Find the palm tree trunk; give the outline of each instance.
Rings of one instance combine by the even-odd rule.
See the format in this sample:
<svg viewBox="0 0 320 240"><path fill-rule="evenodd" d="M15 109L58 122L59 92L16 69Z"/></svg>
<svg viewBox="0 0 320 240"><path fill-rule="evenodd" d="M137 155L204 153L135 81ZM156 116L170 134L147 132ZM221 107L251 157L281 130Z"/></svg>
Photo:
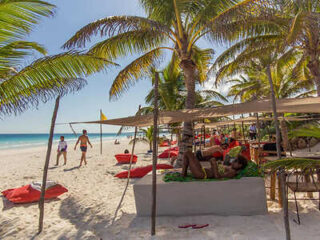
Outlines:
<svg viewBox="0 0 320 240"><path fill-rule="evenodd" d="M270 65L268 65L266 69L266 73L269 81L271 93L272 108L273 110L274 119L276 131L276 138L277 156L279 160L281 157L281 150L280 145L281 147L280 132L278 118L276 103L276 100L271 71ZM284 222L286 234L286 239L289 240L291 239L290 229L288 213L288 204L285 185L286 179L285 173L283 169L281 169L280 172L280 186L282 194L282 201L284 218Z"/></svg>
<svg viewBox="0 0 320 240"><path fill-rule="evenodd" d="M310 60L307 66L309 69L314 78L314 82L316 86L317 94L317 96L320 96L320 63L318 58L315 53L314 55L313 53L311 54L310 55Z"/></svg>
<svg viewBox="0 0 320 240"><path fill-rule="evenodd" d="M289 147L288 132L288 130L287 125L285 120L284 119L280 121L281 131L282 138L283 142L283 145L284 151L287 151Z"/></svg>
<svg viewBox="0 0 320 240"><path fill-rule="evenodd" d="M181 69L183 70L187 92L187 96L185 106L186 109L193 109L195 106L195 84L196 70L196 66L192 60L182 60L180 64ZM185 152L189 150L192 150L193 136L193 132L192 121L186 121L184 123L182 135L182 140L180 144L179 145L179 156L177 161L176 162L176 166L181 168L182 164L182 157Z"/></svg>
<svg viewBox="0 0 320 240"><path fill-rule="evenodd" d="M60 99L59 95L56 99L54 110L51 122L50 134L49 135L47 150L45 163L43 173L43 177L41 189L41 194L39 202L39 211L40 209L39 220L38 233L41 233L43 229L44 209L44 201L46 185L48 169L52 147L53 137L56 119L59 106Z"/></svg>

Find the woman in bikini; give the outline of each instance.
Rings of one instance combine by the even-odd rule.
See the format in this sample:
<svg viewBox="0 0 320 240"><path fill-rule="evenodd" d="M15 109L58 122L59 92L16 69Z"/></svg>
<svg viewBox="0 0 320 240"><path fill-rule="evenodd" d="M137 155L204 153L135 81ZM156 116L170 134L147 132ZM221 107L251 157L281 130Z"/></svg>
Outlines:
<svg viewBox="0 0 320 240"><path fill-rule="evenodd" d="M247 160L244 156L240 155L239 154L233 162L232 162L230 166L218 165L216 160L215 158L211 158L210 160L211 168L203 168L198 160L191 151L189 151L184 154L183 158L184 164L183 162L182 176L187 176L187 171L189 166L191 171L191 172L194 178L200 179L215 178L217 179L222 178L232 178L236 176L239 172L247 166Z"/></svg>

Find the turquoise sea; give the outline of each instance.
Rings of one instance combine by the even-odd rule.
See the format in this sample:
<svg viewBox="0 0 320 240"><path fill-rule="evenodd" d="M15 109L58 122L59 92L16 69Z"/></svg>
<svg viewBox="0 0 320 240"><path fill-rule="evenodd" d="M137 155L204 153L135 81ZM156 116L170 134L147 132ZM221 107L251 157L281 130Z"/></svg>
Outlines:
<svg viewBox="0 0 320 240"><path fill-rule="evenodd" d="M26 148L30 147L43 146L47 144L48 140L49 134L0 134L0 150L6 149L21 148ZM74 134L66 133L56 133L54 136L54 145L58 142L62 134L67 142L74 142L78 139ZM119 136L116 135L116 133L103 133L103 140L113 140L117 139L126 138L134 134L129 132L127 133L123 133ZM87 134L92 142L100 141L100 133ZM80 134L77 135L80 136Z"/></svg>

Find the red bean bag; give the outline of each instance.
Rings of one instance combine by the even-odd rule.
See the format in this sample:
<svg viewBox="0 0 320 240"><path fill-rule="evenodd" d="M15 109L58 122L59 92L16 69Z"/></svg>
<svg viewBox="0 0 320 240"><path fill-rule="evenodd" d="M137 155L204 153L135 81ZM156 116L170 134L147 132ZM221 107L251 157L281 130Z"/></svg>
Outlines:
<svg viewBox="0 0 320 240"><path fill-rule="evenodd" d="M169 143L168 142L164 142L160 144L160 147L168 147L169 145Z"/></svg>
<svg viewBox="0 0 320 240"><path fill-rule="evenodd" d="M115 157L117 159L118 163L123 164L131 163L130 162L131 154L116 154ZM137 161L137 156L135 155L133 155L132 163L136 163Z"/></svg>
<svg viewBox="0 0 320 240"><path fill-rule="evenodd" d="M152 171L152 165L147 165L149 166L135 168L130 170L130 178L141 178L143 177L151 171ZM171 169L174 167L168 164L157 164L157 169ZM128 176L128 171L124 171L115 175L115 177L122 178L127 178Z"/></svg>
<svg viewBox="0 0 320 240"><path fill-rule="evenodd" d="M178 156L178 153L180 152L176 151L165 151L158 155L158 158L169 158L170 155L170 157L177 156Z"/></svg>
<svg viewBox="0 0 320 240"><path fill-rule="evenodd" d="M14 203L30 203L39 201L41 192L41 188L37 187L36 188L33 184L29 184L22 187L13 189L10 189L3 191L2 190L2 194L10 201ZM69 191L66 188L59 184L54 184L56 185L51 186L46 189L45 195L45 199L50 199L55 198L64 193Z"/></svg>
<svg viewBox="0 0 320 240"><path fill-rule="evenodd" d="M179 151L179 147L177 146L175 147L169 148L163 151Z"/></svg>

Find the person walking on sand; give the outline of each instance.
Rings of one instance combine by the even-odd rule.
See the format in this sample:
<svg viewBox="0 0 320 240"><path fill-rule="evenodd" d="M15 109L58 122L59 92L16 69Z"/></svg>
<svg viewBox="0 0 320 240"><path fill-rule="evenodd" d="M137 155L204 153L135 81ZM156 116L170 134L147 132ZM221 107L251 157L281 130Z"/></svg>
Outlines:
<svg viewBox="0 0 320 240"><path fill-rule="evenodd" d="M84 162L86 166L87 165L86 156L87 149L87 145L88 143L91 147L92 149L92 144L91 144L87 135L87 131L85 130L83 130L83 135L81 135L78 139L74 148L75 151L76 149L76 148L79 142L80 142L80 147L82 154L81 156L80 167L82 166L82 162Z"/></svg>
<svg viewBox="0 0 320 240"><path fill-rule="evenodd" d="M59 159L62 154L64 158L64 165L66 165L67 159L67 143L68 142L64 141L64 136L60 136L60 140L58 146L57 153L56 166L60 165L59 164Z"/></svg>

